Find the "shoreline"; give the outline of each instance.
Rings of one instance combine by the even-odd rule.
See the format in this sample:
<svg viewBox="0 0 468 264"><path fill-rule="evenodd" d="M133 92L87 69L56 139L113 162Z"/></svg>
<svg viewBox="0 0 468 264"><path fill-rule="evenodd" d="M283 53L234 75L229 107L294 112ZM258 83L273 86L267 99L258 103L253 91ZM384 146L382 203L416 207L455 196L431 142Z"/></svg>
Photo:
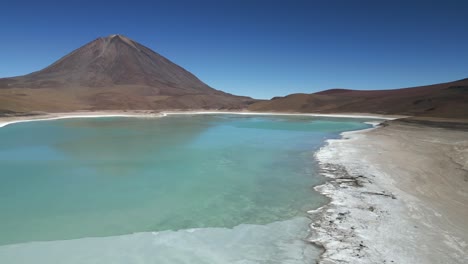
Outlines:
<svg viewBox="0 0 468 264"><path fill-rule="evenodd" d="M111 117L126 117L149 118L155 118L164 117L168 115L191 115L214 114L225 114L248 115L258 115L281 116L300 116L321 117L344 118L359 118L370 119L393 120L404 116L382 115L377 115L361 113L351 114L328 114L306 113L286 113L264 112L231 111L165 111L157 112L149 110L133 110L129 111L82 111L59 113L40 113L33 115L25 115L0 117L0 128L12 124L26 122L55 120L77 118L88 118Z"/></svg>
<svg viewBox="0 0 468 264"><path fill-rule="evenodd" d="M308 240L312 243L325 249L319 263L468 263L468 216L468 137L461 131L390 121L389 124L357 131L343 132L340 139L331 139L315 154L321 168L321 174L329 179L325 184L317 186L313 189L329 198L330 202L321 208L309 212L313 221L311 225L312 233Z"/></svg>
<svg viewBox="0 0 468 264"><path fill-rule="evenodd" d="M283 116L299 116L322 117L347 118L379 119L386 120L392 120L396 119L407 116L389 115L381 115L364 113L346 114L331 114L309 113L295 113L273 112L262 112L240 111L164 111L160 113L167 115L190 114L226 114L249 115L260 115Z"/></svg>
<svg viewBox="0 0 468 264"><path fill-rule="evenodd" d="M0 128L11 124L27 122L40 121L45 121L65 119L80 118L90 118L113 117L134 117L143 118L158 117L162 117L161 113L146 112L134 111L130 112L124 111L102 111L98 112L78 112L56 113L46 113L34 115L24 116L16 116L0 117Z"/></svg>

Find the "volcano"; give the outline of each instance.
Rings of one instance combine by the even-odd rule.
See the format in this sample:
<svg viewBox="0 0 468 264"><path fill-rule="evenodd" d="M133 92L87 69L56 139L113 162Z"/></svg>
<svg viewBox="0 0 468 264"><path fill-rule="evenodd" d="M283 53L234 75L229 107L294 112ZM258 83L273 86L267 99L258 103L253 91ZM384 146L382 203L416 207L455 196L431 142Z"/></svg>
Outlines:
<svg viewBox="0 0 468 264"><path fill-rule="evenodd" d="M70 53L44 69L22 76L0 79L0 109L12 111L62 111L85 110L102 110L151 109L155 110L168 109L240 109L253 102L251 98L232 95L212 88L200 80L188 71L148 48L122 35L111 35L111 36L99 38Z"/></svg>

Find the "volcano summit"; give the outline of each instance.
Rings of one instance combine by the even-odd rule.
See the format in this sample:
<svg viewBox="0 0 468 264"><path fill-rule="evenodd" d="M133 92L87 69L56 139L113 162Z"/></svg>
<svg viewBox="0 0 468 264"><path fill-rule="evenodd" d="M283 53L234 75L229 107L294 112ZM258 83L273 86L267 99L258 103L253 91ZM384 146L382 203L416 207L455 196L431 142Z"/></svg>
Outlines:
<svg viewBox="0 0 468 264"><path fill-rule="evenodd" d="M97 39L87 44L65 56L46 68L23 76L0 79L0 103L2 110L19 111L60 111L114 109L234 109L243 108L253 100L247 97L236 96L213 89L186 70L148 48L122 35L111 35L107 37Z"/></svg>

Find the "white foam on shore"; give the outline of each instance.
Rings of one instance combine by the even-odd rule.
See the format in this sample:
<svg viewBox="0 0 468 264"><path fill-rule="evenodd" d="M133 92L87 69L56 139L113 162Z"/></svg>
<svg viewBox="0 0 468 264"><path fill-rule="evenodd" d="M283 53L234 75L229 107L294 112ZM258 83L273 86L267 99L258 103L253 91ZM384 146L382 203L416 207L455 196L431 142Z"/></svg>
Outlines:
<svg viewBox="0 0 468 264"><path fill-rule="evenodd" d="M231 229L225 228L203 228L174 231L148 232L118 236L43 242L33 242L11 245L0 246L0 263L9 264L45 264L58 263L62 264L103 263L156 263L160 264L185 263L195 264L200 263L287 263L291 264L310 263L319 258L320 250L304 240L308 233L307 227L310 221L307 217L299 217L294 219L263 225L242 224Z"/></svg>

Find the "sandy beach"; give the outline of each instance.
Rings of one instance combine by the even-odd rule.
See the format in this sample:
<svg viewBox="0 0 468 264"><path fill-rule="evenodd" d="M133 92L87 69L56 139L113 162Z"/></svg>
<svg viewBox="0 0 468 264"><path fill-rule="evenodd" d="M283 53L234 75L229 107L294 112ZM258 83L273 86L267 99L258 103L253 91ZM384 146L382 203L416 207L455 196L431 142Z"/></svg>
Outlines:
<svg viewBox="0 0 468 264"><path fill-rule="evenodd" d="M425 126L398 121L391 121L378 128L355 132L345 132L342 139L331 140L316 155L323 168L322 174L333 179L316 189L331 199L331 203L313 213L315 221L311 226L316 231L310 240L327 249L322 256L321 263L468 263L468 189L468 138L466 130L455 130Z"/></svg>

